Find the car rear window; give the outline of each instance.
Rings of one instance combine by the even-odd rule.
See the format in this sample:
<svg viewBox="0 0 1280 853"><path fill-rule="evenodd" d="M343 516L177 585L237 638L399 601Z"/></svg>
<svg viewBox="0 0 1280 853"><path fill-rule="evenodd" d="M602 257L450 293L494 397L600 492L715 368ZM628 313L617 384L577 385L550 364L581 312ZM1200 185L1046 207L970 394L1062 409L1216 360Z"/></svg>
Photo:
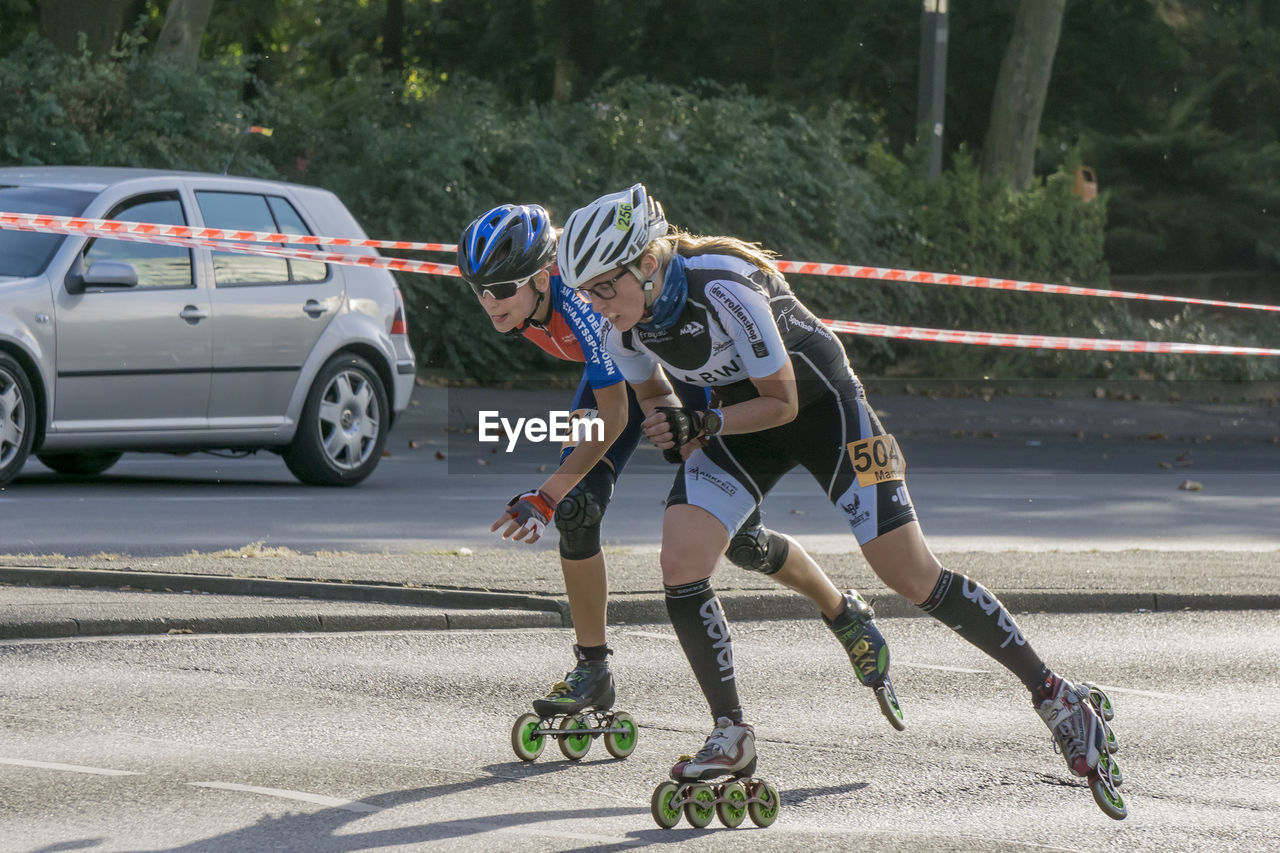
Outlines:
<svg viewBox="0 0 1280 853"><path fill-rule="evenodd" d="M213 191L197 191L196 196L206 227L304 235L312 234L291 203L283 197L254 194ZM327 264L312 261L222 252L212 252L216 286L324 281L328 276ZM315 249L311 245L297 248Z"/></svg>
<svg viewBox="0 0 1280 853"><path fill-rule="evenodd" d="M63 216L80 216L96 194L90 192L54 187L0 185L0 211L15 213L44 214ZM26 232L0 229L0 276L27 277L38 275L43 271L65 238L61 235Z"/></svg>

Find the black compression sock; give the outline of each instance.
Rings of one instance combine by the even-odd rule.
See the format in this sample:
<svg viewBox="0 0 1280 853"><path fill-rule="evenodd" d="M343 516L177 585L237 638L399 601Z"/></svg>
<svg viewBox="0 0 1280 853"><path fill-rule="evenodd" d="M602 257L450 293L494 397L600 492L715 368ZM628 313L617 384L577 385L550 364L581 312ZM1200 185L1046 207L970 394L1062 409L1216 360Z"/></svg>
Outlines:
<svg viewBox="0 0 1280 853"><path fill-rule="evenodd" d="M930 597L920 606L922 610L945 624L965 639L1011 671L1032 691L1041 686L1051 673L1028 642L1012 617L997 598L980 584L963 575L958 575L944 569Z"/></svg>
<svg viewBox="0 0 1280 853"><path fill-rule="evenodd" d="M712 588L708 579L675 587L664 586L667 611L672 625L710 708L713 718L726 717L737 723L743 722L743 714L737 693L729 628L719 600Z"/></svg>
<svg viewBox="0 0 1280 853"><path fill-rule="evenodd" d="M577 660L582 661L601 661L606 660L608 655L612 654L612 650L606 643L598 646L582 646L574 644L574 649Z"/></svg>

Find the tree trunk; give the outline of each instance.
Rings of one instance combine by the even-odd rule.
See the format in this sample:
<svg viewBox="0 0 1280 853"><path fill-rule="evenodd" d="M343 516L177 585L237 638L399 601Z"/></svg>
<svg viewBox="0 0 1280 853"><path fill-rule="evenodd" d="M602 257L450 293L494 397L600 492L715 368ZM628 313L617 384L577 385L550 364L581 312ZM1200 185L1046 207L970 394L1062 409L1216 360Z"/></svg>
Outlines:
<svg viewBox="0 0 1280 853"><path fill-rule="evenodd" d="M382 63L385 70L398 76L402 75L404 70L405 12L404 0L387 0L387 8L383 26L382 41Z"/></svg>
<svg viewBox="0 0 1280 853"><path fill-rule="evenodd" d="M39 0L40 33L63 52L75 55L80 52L80 36L84 34L86 47L96 59L105 59L116 45L124 25L124 18L133 0Z"/></svg>
<svg viewBox="0 0 1280 853"><path fill-rule="evenodd" d="M155 50L157 55L166 57L176 64L188 68L194 68L198 61L203 38L214 0L171 0Z"/></svg>
<svg viewBox="0 0 1280 853"><path fill-rule="evenodd" d="M1032 182L1039 127L1063 20L1066 0L1020 0L1013 35L1003 58L994 94L989 125L982 153L982 172L989 178L1006 181L1016 190L1025 190Z"/></svg>

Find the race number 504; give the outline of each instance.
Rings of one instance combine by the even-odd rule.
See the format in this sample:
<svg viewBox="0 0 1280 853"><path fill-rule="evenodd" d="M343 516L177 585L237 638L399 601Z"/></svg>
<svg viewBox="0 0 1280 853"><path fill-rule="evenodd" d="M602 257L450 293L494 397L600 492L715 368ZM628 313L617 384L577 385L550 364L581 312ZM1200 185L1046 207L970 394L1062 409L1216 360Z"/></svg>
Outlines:
<svg viewBox="0 0 1280 853"><path fill-rule="evenodd" d="M846 444L860 486L867 486L885 482L905 479L905 462L895 438L886 433Z"/></svg>

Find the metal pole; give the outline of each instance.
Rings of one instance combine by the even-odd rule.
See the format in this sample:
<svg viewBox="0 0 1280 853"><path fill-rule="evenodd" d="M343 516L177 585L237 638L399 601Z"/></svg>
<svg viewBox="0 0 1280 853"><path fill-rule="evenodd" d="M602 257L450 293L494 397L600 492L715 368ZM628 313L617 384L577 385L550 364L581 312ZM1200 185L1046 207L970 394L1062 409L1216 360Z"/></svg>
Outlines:
<svg viewBox="0 0 1280 853"><path fill-rule="evenodd" d="M917 113L918 143L928 139L928 177L935 180L941 173L944 127L946 77L946 60L948 36L948 0L923 0L919 68L919 84Z"/></svg>

